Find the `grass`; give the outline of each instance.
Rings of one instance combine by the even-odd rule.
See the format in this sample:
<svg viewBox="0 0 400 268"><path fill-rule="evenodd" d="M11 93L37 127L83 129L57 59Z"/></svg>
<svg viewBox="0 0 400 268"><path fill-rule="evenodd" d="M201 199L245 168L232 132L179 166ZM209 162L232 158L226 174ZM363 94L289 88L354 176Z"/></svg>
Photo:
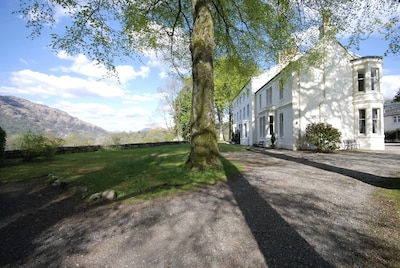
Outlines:
<svg viewBox="0 0 400 268"><path fill-rule="evenodd" d="M119 200L132 199L146 199L159 196L173 194L181 191L188 190L226 180L228 176L236 174L241 167L222 158L223 168L199 173L186 169L183 165L188 155L190 149L190 145L165 145L167 146L139 148L124 150L104 150L93 152L62 155L56 155L53 159L29 162L23 162L19 160L5 160L0 167L0 180L2 184L44 179L50 174L73 185L82 185L87 187L89 194L104 191L108 189L113 189L117 191ZM244 150L244 147L224 144L220 144L220 151L237 151Z"/></svg>
<svg viewBox="0 0 400 268"><path fill-rule="evenodd" d="M394 203L394 208L397 209L397 212L400 217L400 173L399 171L396 175L397 180L396 180L389 185L387 185L391 187L385 188L381 188L377 190L377 194L382 198L389 200L393 203Z"/></svg>

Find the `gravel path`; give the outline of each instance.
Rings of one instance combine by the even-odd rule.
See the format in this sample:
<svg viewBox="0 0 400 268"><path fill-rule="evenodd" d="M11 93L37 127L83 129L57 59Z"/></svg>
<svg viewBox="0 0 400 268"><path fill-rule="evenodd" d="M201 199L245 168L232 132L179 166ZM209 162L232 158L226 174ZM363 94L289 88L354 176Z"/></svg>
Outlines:
<svg viewBox="0 0 400 268"><path fill-rule="evenodd" d="M0 188L0 267L239 267L395 267L400 265L398 253L400 249L400 215L391 215L390 220L382 222L382 212L390 211L390 204L374 202L374 191L379 187L391 187L398 184L395 180L400 171L400 154L353 153L323 154L300 152L255 149L255 151L223 154L228 159L241 162L246 170L242 174L223 183L174 197L160 198L155 201L131 203L111 203L99 205L89 205L80 203L60 190L36 183Z"/></svg>

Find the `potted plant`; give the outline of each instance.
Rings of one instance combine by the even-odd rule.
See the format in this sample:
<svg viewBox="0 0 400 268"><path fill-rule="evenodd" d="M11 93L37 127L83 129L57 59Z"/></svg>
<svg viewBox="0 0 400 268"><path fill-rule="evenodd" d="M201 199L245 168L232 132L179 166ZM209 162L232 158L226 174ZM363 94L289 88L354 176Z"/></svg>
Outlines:
<svg viewBox="0 0 400 268"><path fill-rule="evenodd" d="M275 133L272 133L271 138L271 148L274 149L275 147L276 138Z"/></svg>

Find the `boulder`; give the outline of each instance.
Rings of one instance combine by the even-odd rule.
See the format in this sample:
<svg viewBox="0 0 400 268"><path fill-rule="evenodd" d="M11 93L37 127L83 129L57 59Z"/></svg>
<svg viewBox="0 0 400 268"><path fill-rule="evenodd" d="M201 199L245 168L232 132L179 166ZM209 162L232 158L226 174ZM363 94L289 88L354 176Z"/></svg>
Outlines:
<svg viewBox="0 0 400 268"><path fill-rule="evenodd" d="M113 200L117 198L117 192L114 190L107 190L102 193L102 198L105 199L109 200Z"/></svg>
<svg viewBox="0 0 400 268"><path fill-rule="evenodd" d="M52 184L52 186L59 186L63 188L67 187L68 185L68 183L59 179L56 179Z"/></svg>
<svg viewBox="0 0 400 268"><path fill-rule="evenodd" d="M92 199L92 201L101 199L102 197L101 193L94 193L96 194L92 194L89 198L91 201Z"/></svg>
<svg viewBox="0 0 400 268"><path fill-rule="evenodd" d="M77 186L75 190L75 194L86 194L88 190L87 187L83 186Z"/></svg>
<svg viewBox="0 0 400 268"><path fill-rule="evenodd" d="M76 195L80 195L82 198L83 199L87 197L88 195L88 191L87 187L83 186L76 186L78 187L73 187L75 188L74 190L74 194Z"/></svg>

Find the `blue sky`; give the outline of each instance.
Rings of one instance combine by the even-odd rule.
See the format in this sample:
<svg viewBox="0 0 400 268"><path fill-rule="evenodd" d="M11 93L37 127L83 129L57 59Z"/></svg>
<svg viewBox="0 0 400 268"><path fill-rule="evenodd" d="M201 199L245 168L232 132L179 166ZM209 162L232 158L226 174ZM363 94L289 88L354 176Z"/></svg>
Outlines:
<svg viewBox="0 0 400 268"><path fill-rule="evenodd" d="M104 70L94 65L85 55L70 56L62 52L56 54L48 46L50 42L50 36L45 34L32 40L27 37L30 33L29 29L25 28L25 22L11 12L18 9L18 1L12 0L1 0L0 5L0 34L2 38L0 45L0 95L12 95L66 111L73 116L111 131L138 131L145 128L158 126L166 127L165 114L161 113L159 109L162 105L160 101L162 97L157 88L165 86L169 79L167 75L169 71L155 56L149 55L140 61L130 61L118 66L120 78L120 84L114 79L101 79ZM392 56L384 57L383 84L383 90L385 98L392 98L400 87L400 56ZM363 56L374 55L382 56L387 47L378 37L373 37L361 43L361 49L351 51Z"/></svg>

